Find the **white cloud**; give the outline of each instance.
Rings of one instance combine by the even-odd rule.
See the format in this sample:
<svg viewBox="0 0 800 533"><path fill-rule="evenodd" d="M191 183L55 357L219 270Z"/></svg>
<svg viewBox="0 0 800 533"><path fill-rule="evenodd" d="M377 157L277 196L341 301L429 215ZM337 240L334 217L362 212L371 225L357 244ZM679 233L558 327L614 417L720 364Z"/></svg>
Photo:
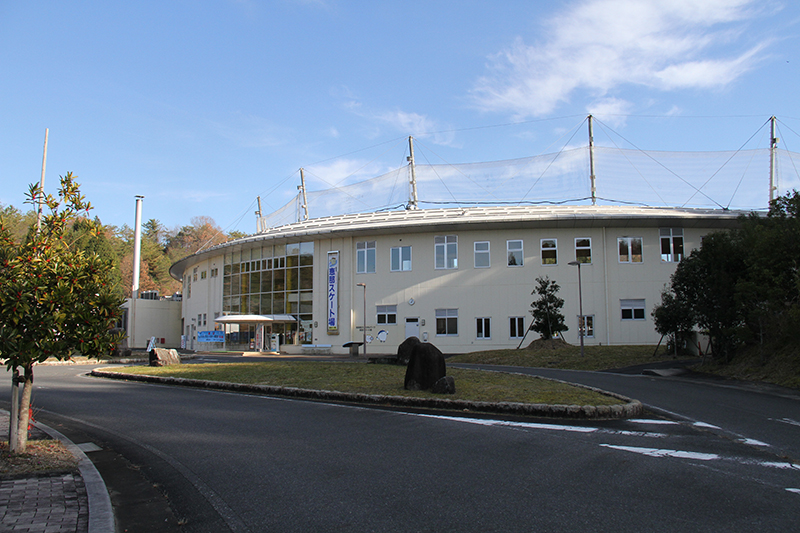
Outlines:
<svg viewBox="0 0 800 533"><path fill-rule="evenodd" d="M419 137L432 139L432 142L439 145L452 145L454 139L454 135L452 131L442 131L445 130L452 130L452 128L445 128L441 126L435 121L424 115L397 110L397 111L378 113L375 117L399 132Z"/></svg>
<svg viewBox="0 0 800 533"><path fill-rule="evenodd" d="M372 161L357 159L340 158L328 163L305 168L307 185L308 190L318 190L339 187L368 179L382 174L392 170Z"/></svg>
<svg viewBox="0 0 800 533"><path fill-rule="evenodd" d="M489 66L490 74L479 79L472 93L478 107L491 111L511 112L520 117L540 116L550 112L569 100L578 91L586 91L589 97L601 101L611 98L610 93L630 84L662 90L723 88L754 67L768 42L763 42L736 45L747 37L745 25L758 13L754 0L585 0L572 4L570 9L555 16L545 24L545 40L529 46L519 37L512 46L493 57Z"/></svg>

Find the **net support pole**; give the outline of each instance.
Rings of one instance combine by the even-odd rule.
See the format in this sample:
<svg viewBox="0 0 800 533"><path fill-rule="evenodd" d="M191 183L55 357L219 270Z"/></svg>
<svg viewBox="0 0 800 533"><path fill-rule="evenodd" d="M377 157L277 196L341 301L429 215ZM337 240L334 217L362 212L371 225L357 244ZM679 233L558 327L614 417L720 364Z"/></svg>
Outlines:
<svg viewBox="0 0 800 533"><path fill-rule="evenodd" d="M414 152L413 145L413 137L409 135L409 146L410 154L408 158L410 171L410 182L411 196L408 207L409 210L416 210L418 207L417 188L415 172Z"/></svg>
<svg viewBox="0 0 800 533"><path fill-rule="evenodd" d="M775 192L777 188L776 185L777 149L778 139L776 135L776 117L772 116L770 120L771 124L770 155L770 173L769 196L770 203L774 200Z"/></svg>
<svg viewBox="0 0 800 533"><path fill-rule="evenodd" d="M299 188L302 194L302 201L303 217L302 221L307 221L309 218L306 189L304 174L304 169L300 167L301 184Z"/></svg>
<svg viewBox="0 0 800 533"><path fill-rule="evenodd" d="M593 118L591 114L588 117L589 150L590 172L590 177L591 195L592 205L596 206L596 179L595 172L594 151L593 128Z"/></svg>

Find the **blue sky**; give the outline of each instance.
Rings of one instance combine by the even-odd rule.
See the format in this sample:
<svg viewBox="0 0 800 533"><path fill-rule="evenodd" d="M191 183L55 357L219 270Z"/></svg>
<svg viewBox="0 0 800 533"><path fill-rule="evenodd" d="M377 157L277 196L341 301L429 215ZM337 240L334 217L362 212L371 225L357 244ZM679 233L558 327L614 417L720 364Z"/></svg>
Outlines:
<svg viewBox="0 0 800 533"><path fill-rule="evenodd" d="M800 153L800 23L800 5L786 0L712 0L452 1L358 2L341 0L69 2L0 2L0 204L22 207L27 184L39 181L45 128L49 128L46 191L55 192L58 176L72 170L104 224L133 225L135 195L145 195L143 219L157 218L170 228L188 223L193 216L210 216L225 230L255 231L255 196L262 195L265 212L282 205L297 189L300 166L309 169L312 189L353 176L368 177L405 164L405 136L414 135L424 156L432 162L465 163L526 157L560 150L558 140L592 112L602 125L647 150L736 150L774 114L780 121L781 147ZM758 134L748 147L766 147L765 135ZM595 129L599 145L607 140Z"/></svg>

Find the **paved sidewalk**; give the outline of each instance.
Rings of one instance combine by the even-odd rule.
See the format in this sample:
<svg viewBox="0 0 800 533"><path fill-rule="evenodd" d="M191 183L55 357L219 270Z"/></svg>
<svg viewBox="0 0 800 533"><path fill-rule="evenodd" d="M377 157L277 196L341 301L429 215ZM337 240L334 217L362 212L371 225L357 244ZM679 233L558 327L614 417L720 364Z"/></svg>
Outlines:
<svg viewBox="0 0 800 533"><path fill-rule="evenodd" d="M61 433L40 423L36 423L31 432L32 439L51 438L61 440L65 445L79 460L79 472L51 475L31 476L23 478L0 479L0 530L6 532L69 533L109 533L114 531L114 519L106 487L94 466L81 450ZM9 421L8 411L0 410L0 438L7 440Z"/></svg>

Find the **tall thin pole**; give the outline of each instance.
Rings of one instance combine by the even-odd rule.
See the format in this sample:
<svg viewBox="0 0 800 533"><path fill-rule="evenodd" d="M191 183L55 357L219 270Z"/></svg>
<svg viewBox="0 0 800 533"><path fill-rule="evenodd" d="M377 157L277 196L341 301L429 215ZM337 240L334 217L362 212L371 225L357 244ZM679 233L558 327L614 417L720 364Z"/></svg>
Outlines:
<svg viewBox="0 0 800 533"><path fill-rule="evenodd" d="M140 271L141 239L141 226L142 204L143 196L137 195L136 200L134 243L132 286L130 322L130 335L129 348L133 349L135 341L135 327L136 321L135 312L136 302L138 298Z"/></svg>
<svg viewBox="0 0 800 533"><path fill-rule="evenodd" d="M596 181L595 172L594 151L593 128L593 119L592 115L588 115L589 150L590 170L591 197L592 201L592 205L596 205Z"/></svg>
<svg viewBox="0 0 800 533"><path fill-rule="evenodd" d="M363 322L362 320L363 328L363 352L366 357L367 352L366 331L366 283L357 283L357 286L363 287L363 291L364 295L363 300Z"/></svg>
<svg viewBox="0 0 800 533"><path fill-rule="evenodd" d="M300 168L301 185L300 187L302 194L302 207L304 211L303 220L306 221L309 219L306 188L304 176L304 169Z"/></svg>
<svg viewBox="0 0 800 533"><path fill-rule="evenodd" d="M770 175L769 198L770 204L774 199L774 194L777 188L775 184L776 183L777 159L777 149L778 139L776 136L776 117L772 116L770 120L771 124L770 162Z"/></svg>
<svg viewBox="0 0 800 533"><path fill-rule="evenodd" d="M257 196L257 199L258 209L255 214L257 215L257 232L261 232L262 231L261 224L261 219L263 215L262 209L261 200L260 196Z"/></svg>
<svg viewBox="0 0 800 533"><path fill-rule="evenodd" d="M413 141L413 137L409 135L409 146L410 154L408 158L410 170L410 176L411 196L408 207L409 210L416 210L418 206L417 188L415 170L414 152Z"/></svg>
<svg viewBox="0 0 800 533"><path fill-rule="evenodd" d="M41 222L43 211L43 196L45 176L47 153L49 130L49 128L46 128L44 144L42 165L40 183L40 195L38 203L37 224L37 233L41 228Z"/></svg>

